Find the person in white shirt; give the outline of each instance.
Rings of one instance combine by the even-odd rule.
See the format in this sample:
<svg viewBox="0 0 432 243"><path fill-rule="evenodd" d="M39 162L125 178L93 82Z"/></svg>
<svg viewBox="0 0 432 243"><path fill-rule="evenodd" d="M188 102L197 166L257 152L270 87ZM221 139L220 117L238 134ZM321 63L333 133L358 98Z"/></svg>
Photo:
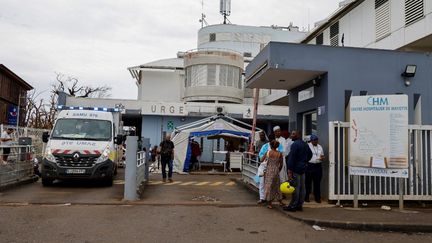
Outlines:
<svg viewBox="0 0 432 243"><path fill-rule="evenodd" d="M283 149L282 153L283 155L283 166L279 174L281 184L282 183L286 181L288 181L287 167L286 164L286 157L288 154L286 150L287 150L287 142L285 138L281 136L281 130L280 126L275 126L273 129L274 134L276 139L282 147Z"/></svg>
<svg viewBox="0 0 432 243"><path fill-rule="evenodd" d="M11 135L13 131L13 128L8 128L7 130L3 131L2 135L1 133L0 141L3 148L3 151L2 158L4 162L7 162L8 157L10 153L10 148L9 148L12 144L12 139Z"/></svg>
<svg viewBox="0 0 432 243"><path fill-rule="evenodd" d="M314 198L317 203L321 203L321 195L320 184L322 176L322 163L325 158L324 153L322 146L318 144L318 137L315 135L311 135L310 140L309 146L312 153L312 158L308 163L305 175L306 175L305 180L306 189L306 193L305 202L310 202L309 197L313 185Z"/></svg>

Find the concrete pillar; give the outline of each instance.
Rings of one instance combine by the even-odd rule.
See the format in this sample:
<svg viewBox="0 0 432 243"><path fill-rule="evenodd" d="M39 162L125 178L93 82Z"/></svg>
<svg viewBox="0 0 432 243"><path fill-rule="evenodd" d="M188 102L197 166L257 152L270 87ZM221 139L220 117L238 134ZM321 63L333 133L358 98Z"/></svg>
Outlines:
<svg viewBox="0 0 432 243"><path fill-rule="evenodd" d="M138 136L128 136L126 140L126 160L125 177L124 196L124 200L129 200L133 201L138 199L137 190L136 178L137 174L137 160L138 140Z"/></svg>

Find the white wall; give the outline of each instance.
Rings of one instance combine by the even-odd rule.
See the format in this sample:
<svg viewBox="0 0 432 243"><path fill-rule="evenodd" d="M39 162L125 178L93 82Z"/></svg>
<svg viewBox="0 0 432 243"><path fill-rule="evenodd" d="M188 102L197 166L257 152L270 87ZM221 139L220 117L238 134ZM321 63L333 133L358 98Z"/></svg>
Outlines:
<svg viewBox="0 0 432 243"><path fill-rule="evenodd" d="M184 76L183 71L165 70L143 70L141 77L141 83L139 87L140 90L138 99L142 101L155 101L176 102L180 102L184 91Z"/></svg>
<svg viewBox="0 0 432 243"><path fill-rule="evenodd" d="M424 13L425 17L408 26L405 26L405 0L390 0L391 34L377 41L375 33L375 0L366 0L358 6L342 17L339 21L339 45L343 33L345 36L344 42L345 46L385 49L399 49L411 43L424 37L432 35L432 1L428 0L424 0ZM329 27L323 31L324 35L324 45L330 45L329 36ZM316 44L315 38L307 42L310 44Z"/></svg>

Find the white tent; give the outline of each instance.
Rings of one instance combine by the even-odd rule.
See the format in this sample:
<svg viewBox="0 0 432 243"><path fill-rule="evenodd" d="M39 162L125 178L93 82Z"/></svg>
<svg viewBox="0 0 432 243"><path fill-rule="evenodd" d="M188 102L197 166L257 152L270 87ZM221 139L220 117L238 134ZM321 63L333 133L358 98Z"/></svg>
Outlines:
<svg viewBox="0 0 432 243"><path fill-rule="evenodd" d="M221 135L236 137L249 138L251 137L251 130L246 129L225 120L225 119L238 122L240 124L251 127L250 125L229 117L220 115L211 117L176 128L173 133L172 140L175 146L174 165L174 171L179 172L184 172L188 171L191 154L190 139L194 137L207 137Z"/></svg>

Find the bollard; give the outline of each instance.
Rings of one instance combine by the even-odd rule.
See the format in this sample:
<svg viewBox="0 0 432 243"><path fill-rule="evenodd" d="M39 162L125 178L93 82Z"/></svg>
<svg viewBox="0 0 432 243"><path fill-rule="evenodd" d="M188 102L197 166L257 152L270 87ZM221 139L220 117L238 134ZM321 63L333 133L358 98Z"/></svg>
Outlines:
<svg viewBox="0 0 432 243"><path fill-rule="evenodd" d="M402 178L398 178L399 180L398 179L399 191L399 210L402 211L404 210L404 179Z"/></svg>
<svg viewBox="0 0 432 243"><path fill-rule="evenodd" d="M124 196L124 200L128 200L133 201L138 199L137 192L136 178L137 170L137 158L138 140L138 136L127 136L126 143L126 162L125 175Z"/></svg>
<svg viewBox="0 0 432 243"><path fill-rule="evenodd" d="M353 207L356 209L358 209L358 197L359 181L359 176L357 175L353 175L353 192L354 196L353 205L354 203Z"/></svg>

